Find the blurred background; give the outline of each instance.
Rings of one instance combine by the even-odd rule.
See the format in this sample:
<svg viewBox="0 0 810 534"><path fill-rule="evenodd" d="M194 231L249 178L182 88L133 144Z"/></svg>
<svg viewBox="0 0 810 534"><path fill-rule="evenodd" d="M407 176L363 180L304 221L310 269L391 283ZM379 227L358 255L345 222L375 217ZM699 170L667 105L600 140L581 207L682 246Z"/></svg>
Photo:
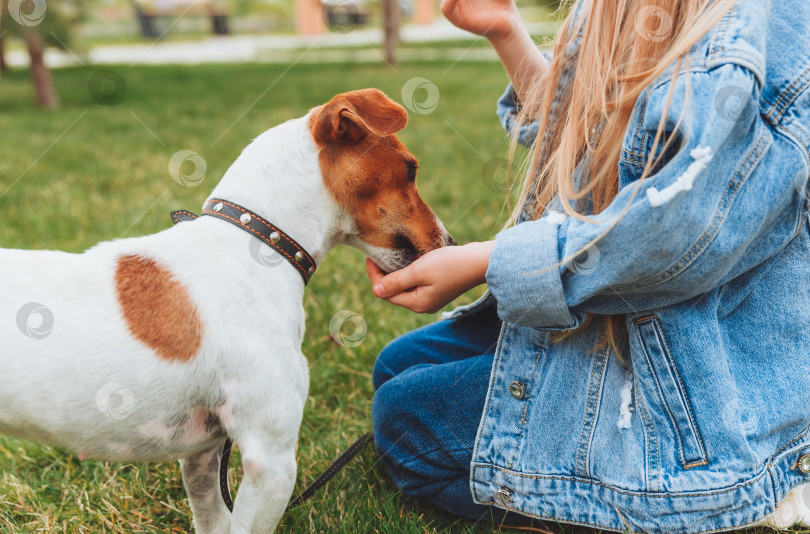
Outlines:
<svg viewBox="0 0 810 534"><path fill-rule="evenodd" d="M487 41L454 28L440 16L438 0L0 0L0 248L83 250L99 242L154 233L170 228L170 210L197 209L249 141L273 125L302 115L341 92L377 86L409 111L409 124L398 136L421 163L417 181L420 193L459 243L491 239L505 222L522 176L506 174L508 139L495 114L496 103L509 81ZM299 440L297 491L306 486L355 439L370 429L373 389L370 376L378 352L394 337L439 318L407 312L376 299L370 291L362 253L340 246L328 255L304 293L307 327L303 350L310 362L311 387ZM191 532L191 517L177 464L123 464L81 459L71 452L0 436L0 533ZM311 501L284 516L279 532L401 533L493 533L492 525L467 523L401 494L390 481L378 454L370 447ZM565 14L553 1L519 0L519 9L538 46L547 47ZM113 395L104 400L107 412L125 416L127 400ZM120 383L136 404L139 390L131 377L121 376ZM241 480L238 450L231 464L231 481ZM482 294L481 287L455 301L463 305ZM447 397L464 394L462 381ZM60 408L59 392L53 392L54 409ZM97 403L97 392L88 392L88 402ZM245 250L245 261L262 261ZM37 296L44 308L48 296ZM272 304L273 295L259 296Z"/></svg>

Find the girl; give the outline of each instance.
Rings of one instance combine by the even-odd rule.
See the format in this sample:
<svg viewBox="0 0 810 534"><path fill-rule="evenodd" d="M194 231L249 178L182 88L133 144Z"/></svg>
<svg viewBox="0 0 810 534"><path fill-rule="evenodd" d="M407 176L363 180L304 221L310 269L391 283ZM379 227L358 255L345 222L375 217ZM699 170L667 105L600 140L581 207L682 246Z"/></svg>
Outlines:
<svg viewBox="0 0 810 534"><path fill-rule="evenodd" d="M434 250L399 272L384 276L371 261L367 265L375 295L417 312L435 312L468 289L486 282L489 290L479 302L392 342L380 355L373 374L376 391L373 406L376 443L398 487L459 515L510 522L527 516L614 530L661 532L708 532L761 523L782 528L797 522L810 526L810 238L807 191L810 154L810 3L805 0L583 0L573 7L558 36L551 59L540 54L522 25L512 0L443 0L442 10L455 25L489 38L513 82L499 102L500 120L516 141L533 148L529 171L512 224L492 241Z"/></svg>

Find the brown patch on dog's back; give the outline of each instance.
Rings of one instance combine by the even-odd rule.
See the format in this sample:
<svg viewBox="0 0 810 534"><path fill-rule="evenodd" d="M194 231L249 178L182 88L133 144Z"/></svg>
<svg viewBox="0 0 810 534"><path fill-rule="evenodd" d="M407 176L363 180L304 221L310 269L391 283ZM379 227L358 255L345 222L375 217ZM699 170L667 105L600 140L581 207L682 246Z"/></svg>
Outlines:
<svg viewBox="0 0 810 534"><path fill-rule="evenodd" d="M166 360L184 362L190 360L199 350L202 340L202 326L199 314L185 287L166 268L159 265L154 260L136 255L129 255L119 258L115 275L116 293L123 317L132 335L150 348L160 357Z"/></svg>

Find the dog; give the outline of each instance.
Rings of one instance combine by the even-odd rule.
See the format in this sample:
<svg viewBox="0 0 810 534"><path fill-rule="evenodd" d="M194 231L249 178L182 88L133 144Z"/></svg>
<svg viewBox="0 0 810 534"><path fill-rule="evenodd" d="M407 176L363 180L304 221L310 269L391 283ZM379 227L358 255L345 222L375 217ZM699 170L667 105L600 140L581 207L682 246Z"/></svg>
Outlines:
<svg viewBox="0 0 810 534"><path fill-rule="evenodd" d="M81 254L0 249L0 267L4 288L0 295L0 434L48 443L88 457L119 461L179 461L197 533L273 533L292 493L296 474L295 450L309 383L307 362L301 350L305 321L302 299L307 277L296 264L300 255L268 265L250 255L258 238L238 227L246 218L237 221L205 216L180 223L154 235L100 243ZM317 264L338 243L356 247L387 272L399 270L430 250L454 243L440 221L419 196L415 182L417 161L396 136L409 119L405 109L374 88L340 94L306 115L267 130L246 147L213 190L210 198L247 208L288 235ZM244 477L231 514L219 493L218 468L227 437L241 450Z"/></svg>

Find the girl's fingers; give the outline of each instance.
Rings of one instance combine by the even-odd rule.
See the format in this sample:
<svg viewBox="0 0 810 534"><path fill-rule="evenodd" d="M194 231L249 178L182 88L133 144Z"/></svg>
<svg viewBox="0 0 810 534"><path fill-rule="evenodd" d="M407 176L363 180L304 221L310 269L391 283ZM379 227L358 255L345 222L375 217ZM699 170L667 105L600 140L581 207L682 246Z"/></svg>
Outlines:
<svg viewBox="0 0 810 534"><path fill-rule="evenodd" d="M408 309L417 313L421 311L419 299L419 294L416 290L412 292L404 292L385 298L386 301L392 304Z"/></svg>
<svg viewBox="0 0 810 534"><path fill-rule="evenodd" d="M376 284L381 279L384 277L384 273L381 270L370 258L366 258L365 262L366 264L367 272L372 284Z"/></svg>
<svg viewBox="0 0 810 534"><path fill-rule="evenodd" d="M417 285L412 273L412 269L406 268L387 275L370 259L366 257L366 266L368 275L373 285L373 293L379 298L387 298L408 291Z"/></svg>
<svg viewBox="0 0 810 534"><path fill-rule="evenodd" d="M401 293L419 284L412 267L409 266L384 276L373 281L373 293L379 298L387 298Z"/></svg>

